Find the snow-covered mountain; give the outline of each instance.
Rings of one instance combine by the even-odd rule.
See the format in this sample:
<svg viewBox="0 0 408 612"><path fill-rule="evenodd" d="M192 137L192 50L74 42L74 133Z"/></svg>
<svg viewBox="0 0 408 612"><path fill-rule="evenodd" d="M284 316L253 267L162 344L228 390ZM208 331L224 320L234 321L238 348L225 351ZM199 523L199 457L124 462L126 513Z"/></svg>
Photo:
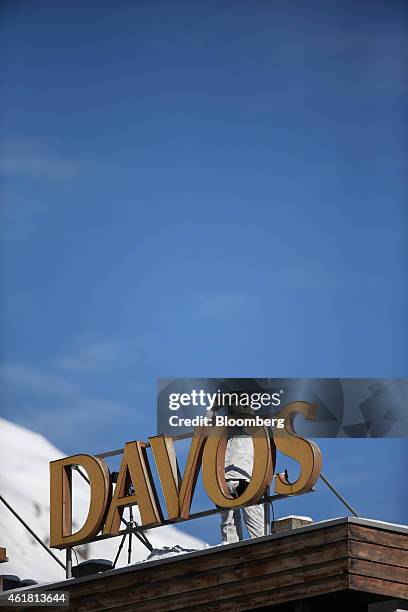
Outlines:
<svg viewBox="0 0 408 612"><path fill-rule="evenodd" d="M0 418L0 493L47 545L49 540L49 461L67 456L41 435L32 431ZM0 501L0 546L6 547L10 562L0 565L0 574L17 574L21 579L30 578L40 581L47 581L65 578L64 571L32 537L4 505ZM202 549L205 543L172 526L167 526L148 531L149 542L157 549L179 545L187 549ZM104 558L114 560L121 538L117 537L75 548L80 562L87 558ZM73 507L78 510L74 516L79 528L89 509L88 484L78 476L74 482ZM132 562L141 561L148 557L149 551L133 536ZM117 567L127 564L127 540L120 556ZM52 550L63 561L65 561L65 551Z"/></svg>

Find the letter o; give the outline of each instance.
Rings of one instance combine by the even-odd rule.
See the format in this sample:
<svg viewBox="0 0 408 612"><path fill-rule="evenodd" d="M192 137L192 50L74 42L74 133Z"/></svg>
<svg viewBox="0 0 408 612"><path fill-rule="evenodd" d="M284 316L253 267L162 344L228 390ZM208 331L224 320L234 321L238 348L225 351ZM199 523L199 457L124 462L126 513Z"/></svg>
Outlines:
<svg viewBox="0 0 408 612"><path fill-rule="evenodd" d="M257 502L264 493L266 488L270 484L274 471L276 448L273 440L271 440L266 427L256 427L246 428L251 432L254 449L254 455L252 477L245 491L237 498L233 498L228 489L225 477L225 455L227 443L228 427L214 427L205 444L203 453L202 468L202 475L204 487L211 500L218 506L224 508L232 508Z"/></svg>

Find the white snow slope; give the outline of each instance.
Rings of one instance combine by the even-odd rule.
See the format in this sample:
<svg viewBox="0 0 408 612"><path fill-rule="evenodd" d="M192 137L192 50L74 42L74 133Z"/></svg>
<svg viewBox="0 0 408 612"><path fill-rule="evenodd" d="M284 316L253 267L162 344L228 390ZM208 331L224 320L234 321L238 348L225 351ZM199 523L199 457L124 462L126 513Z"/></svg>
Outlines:
<svg viewBox="0 0 408 612"><path fill-rule="evenodd" d="M0 492L43 541L49 543L49 461L65 457L64 453L56 448L42 435L0 418ZM6 547L9 561L0 566L0 574L16 574L22 579L30 578L39 581L51 581L65 578L64 571L33 538L4 505L0 501L0 546ZM205 546L204 542L187 534L172 526L166 526L151 530L147 534L154 548L159 549L179 545L187 549L201 549ZM122 537L116 537L76 548L79 562L87 558L105 558L113 561ZM74 473L74 528L78 529L82 524L89 508L88 484ZM132 562L144 560L149 556L149 551L133 536L133 547ZM124 566L127 562L128 541L126 541L116 567ZM65 562L65 552L53 549L54 553Z"/></svg>

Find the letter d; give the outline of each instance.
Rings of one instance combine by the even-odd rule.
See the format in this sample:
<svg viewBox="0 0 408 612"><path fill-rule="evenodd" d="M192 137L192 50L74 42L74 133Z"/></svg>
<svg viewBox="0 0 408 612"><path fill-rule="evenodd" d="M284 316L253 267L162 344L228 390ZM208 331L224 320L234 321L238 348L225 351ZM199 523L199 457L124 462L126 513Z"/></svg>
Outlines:
<svg viewBox="0 0 408 612"><path fill-rule="evenodd" d="M55 461L50 463L50 546L56 548L63 548L76 545L92 539L100 530L106 511L108 501L111 491L109 472L107 465L102 459L89 455L79 454ZM86 471L90 482L90 505L88 515L84 524L80 530L72 534L72 465L79 465Z"/></svg>

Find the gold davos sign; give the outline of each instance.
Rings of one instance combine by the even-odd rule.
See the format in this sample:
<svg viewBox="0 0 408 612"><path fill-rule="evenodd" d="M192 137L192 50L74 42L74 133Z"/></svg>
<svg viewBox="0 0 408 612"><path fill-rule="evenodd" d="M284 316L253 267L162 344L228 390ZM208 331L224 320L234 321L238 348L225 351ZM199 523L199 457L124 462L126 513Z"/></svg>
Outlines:
<svg viewBox="0 0 408 612"><path fill-rule="evenodd" d="M276 449L300 464L300 474L297 480L291 483L284 474L276 474L275 489L276 494L291 495L304 493L310 490L318 479L321 468L321 451L315 443L296 434L293 425L293 419L298 413L311 420L315 419L316 405L302 401L289 403L280 413L279 418L284 419L284 428L277 434L264 426L253 428L252 433L254 451L252 477L245 491L239 497L233 498L229 492L225 478L225 454L229 427L199 427L194 431L183 477L181 477L172 437L165 435L159 435L149 438L149 445L141 440L126 443L116 485L113 491L108 467L103 459L89 455L79 454L50 463L51 488L50 493L50 546L57 548L65 548L94 540L100 532L103 538L119 535L122 514L125 507L137 505L140 513L141 525L146 528L160 526L164 521L147 454L147 446L151 447L167 510L167 521L188 520L193 496L199 472L201 467L204 487L209 498L220 508L233 508L257 503L261 499L272 480L275 471ZM81 466L87 473L90 484L90 503L88 515L82 527L76 533L72 533L72 485L71 474L72 466ZM128 494L130 484L133 484L134 494Z"/></svg>

